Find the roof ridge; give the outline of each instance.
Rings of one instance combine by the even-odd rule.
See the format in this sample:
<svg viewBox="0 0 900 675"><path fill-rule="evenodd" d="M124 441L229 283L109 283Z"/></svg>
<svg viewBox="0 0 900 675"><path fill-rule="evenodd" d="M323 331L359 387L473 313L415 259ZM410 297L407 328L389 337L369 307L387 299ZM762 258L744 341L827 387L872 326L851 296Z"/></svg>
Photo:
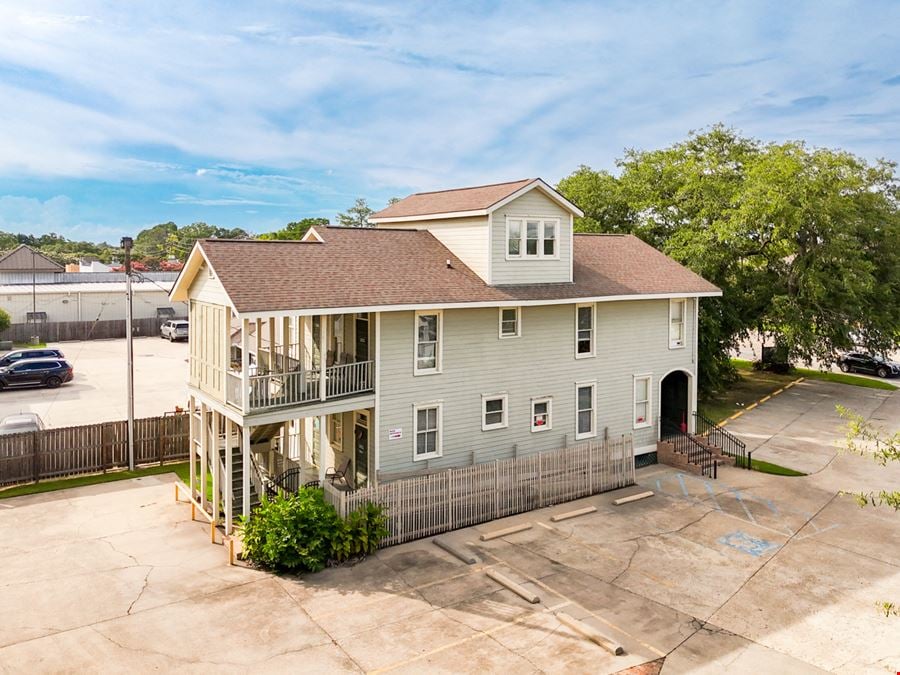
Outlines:
<svg viewBox="0 0 900 675"><path fill-rule="evenodd" d="M496 187L518 183L532 182L540 178L526 178L512 181L504 181L495 183L462 187L445 189L441 190L427 191L413 193L407 197L412 196L417 196L443 193L477 189L483 188Z"/></svg>

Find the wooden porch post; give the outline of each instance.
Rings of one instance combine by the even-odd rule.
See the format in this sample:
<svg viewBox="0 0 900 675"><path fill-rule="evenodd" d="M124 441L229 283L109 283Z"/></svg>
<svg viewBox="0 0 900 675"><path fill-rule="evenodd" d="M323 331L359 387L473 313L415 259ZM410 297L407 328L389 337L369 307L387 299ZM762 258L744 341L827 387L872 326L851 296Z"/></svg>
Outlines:
<svg viewBox="0 0 900 675"><path fill-rule="evenodd" d="M245 425L241 429L241 442L243 459L242 468L242 513L245 518L249 517L250 513L250 473L252 469L251 462L251 450L250 437L251 427Z"/></svg>
<svg viewBox="0 0 900 675"><path fill-rule="evenodd" d="M291 340L290 317L284 317L282 321L282 326L281 330L282 338L282 373L287 374L292 369L289 362L290 358Z"/></svg>
<svg viewBox="0 0 900 675"><path fill-rule="evenodd" d="M213 454L212 471L212 511L213 523L217 524L219 517L220 493L221 488L220 484L219 475L220 460L219 451L218 440L221 416L217 411L212 410L211 428L204 431L209 435L210 448Z"/></svg>
<svg viewBox="0 0 900 675"><path fill-rule="evenodd" d="M236 425L232 420L225 418L225 472L223 489L225 494L225 531L226 535L231 535L233 524L233 482L232 451L233 432Z"/></svg>
<svg viewBox="0 0 900 675"><path fill-rule="evenodd" d="M205 510L207 503L207 491L206 491L209 450L209 438L208 431L209 419L208 410L206 404L201 401L199 427L200 425L200 499L201 507Z"/></svg>
<svg viewBox="0 0 900 675"><path fill-rule="evenodd" d="M319 438L319 479L324 485L326 469L330 466L326 453L330 446L327 430L327 415L320 415L319 418L320 433Z"/></svg>
<svg viewBox="0 0 900 675"><path fill-rule="evenodd" d="M328 317L325 315L320 315L320 344L319 353L320 369L319 392L321 401L325 401L327 397L326 375L327 365L328 341Z"/></svg>
<svg viewBox="0 0 900 675"><path fill-rule="evenodd" d="M195 411L196 401L192 394L189 398L189 411L190 416L189 421L190 436L189 443L189 486L191 497L195 499L196 479L196 431L197 422L195 418Z"/></svg>
<svg viewBox="0 0 900 675"><path fill-rule="evenodd" d="M245 413L249 412L250 402L250 388L251 384L249 372L249 331L250 321L244 318L241 323L242 328L241 333L241 401L242 411Z"/></svg>

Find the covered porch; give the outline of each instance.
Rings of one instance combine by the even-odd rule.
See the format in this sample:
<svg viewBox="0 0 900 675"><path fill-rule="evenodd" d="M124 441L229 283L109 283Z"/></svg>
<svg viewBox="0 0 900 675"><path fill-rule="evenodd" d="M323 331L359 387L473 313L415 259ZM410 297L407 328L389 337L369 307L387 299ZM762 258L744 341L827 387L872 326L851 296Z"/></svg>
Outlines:
<svg viewBox="0 0 900 675"><path fill-rule="evenodd" d="M317 415L279 419L236 419L229 410L212 402L195 399L191 401L190 486L195 497L215 522L224 524L226 534L230 534L237 514L247 516L263 495L272 496L281 492L291 493L305 485L326 485L338 491L371 486L370 476L374 476L374 407L354 408L352 403Z"/></svg>
<svg viewBox="0 0 900 675"><path fill-rule="evenodd" d="M371 347L377 338L369 313L306 315L249 319L232 319L229 332L228 363L225 375L225 402L245 415L292 406L299 406L354 396L374 391L375 383L374 361Z"/></svg>

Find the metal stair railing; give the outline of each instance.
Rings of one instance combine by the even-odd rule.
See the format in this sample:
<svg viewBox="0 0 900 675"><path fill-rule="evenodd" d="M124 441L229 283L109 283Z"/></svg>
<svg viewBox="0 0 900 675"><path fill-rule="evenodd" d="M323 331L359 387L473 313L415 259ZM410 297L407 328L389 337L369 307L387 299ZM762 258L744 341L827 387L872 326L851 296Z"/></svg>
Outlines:
<svg viewBox="0 0 900 675"><path fill-rule="evenodd" d="M746 444L731 433L702 415L695 411L693 415L695 423L695 433L706 438L709 443L721 449L722 453L735 459L736 467L752 469L752 450L748 453L746 449Z"/></svg>
<svg viewBox="0 0 900 675"><path fill-rule="evenodd" d="M686 456L688 462L699 467L702 475L710 478L717 479L717 465L716 456L706 447L699 442L692 436L682 431L680 427L671 423L660 419L660 440L672 443L675 451Z"/></svg>

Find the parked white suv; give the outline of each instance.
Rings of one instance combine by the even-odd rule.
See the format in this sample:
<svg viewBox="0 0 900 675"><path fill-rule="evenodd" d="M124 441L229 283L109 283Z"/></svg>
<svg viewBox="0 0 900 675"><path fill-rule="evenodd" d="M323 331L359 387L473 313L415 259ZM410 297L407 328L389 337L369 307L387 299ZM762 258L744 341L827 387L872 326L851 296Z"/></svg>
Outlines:
<svg viewBox="0 0 900 675"><path fill-rule="evenodd" d="M160 327L160 334L162 338L172 341L181 340L188 340L189 332L189 324L187 320L168 320Z"/></svg>

